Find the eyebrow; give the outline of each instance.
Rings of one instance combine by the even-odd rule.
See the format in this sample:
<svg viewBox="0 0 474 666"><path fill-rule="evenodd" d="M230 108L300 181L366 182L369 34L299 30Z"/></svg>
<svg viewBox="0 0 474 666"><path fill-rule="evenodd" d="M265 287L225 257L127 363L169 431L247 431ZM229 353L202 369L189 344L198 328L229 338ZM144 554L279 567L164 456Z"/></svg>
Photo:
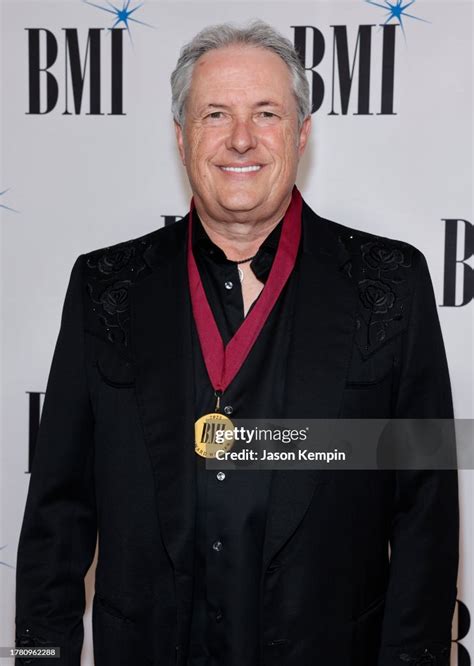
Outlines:
<svg viewBox="0 0 474 666"><path fill-rule="evenodd" d="M255 105L258 107L265 106L279 106L281 105L277 102L272 100L264 100L259 102Z"/></svg>
<svg viewBox="0 0 474 666"><path fill-rule="evenodd" d="M262 100L253 105L257 108L265 106L272 106L277 107L282 106L278 102L271 100ZM228 105L216 103L209 103L203 108L207 109L212 108L218 108L227 109L231 108Z"/></svg>

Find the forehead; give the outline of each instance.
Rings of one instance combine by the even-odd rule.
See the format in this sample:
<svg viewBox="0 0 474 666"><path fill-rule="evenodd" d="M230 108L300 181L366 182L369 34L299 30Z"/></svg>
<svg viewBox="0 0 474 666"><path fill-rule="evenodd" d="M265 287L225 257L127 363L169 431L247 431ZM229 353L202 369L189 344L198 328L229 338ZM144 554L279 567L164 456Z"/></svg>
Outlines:
<svg viewBox="0 0 474 666"><path fill-rule="evenodd" d="M250 98L256 95L273 98L277 96L280 101L285 101L293 95L291 75L288 66L280 57L271 51L259 47L235 45L209 51L196 61L193 72L190 90L190 97L196 102L205 102L216 96L231 98L236 97L236 102L243 97Z"/></svg>

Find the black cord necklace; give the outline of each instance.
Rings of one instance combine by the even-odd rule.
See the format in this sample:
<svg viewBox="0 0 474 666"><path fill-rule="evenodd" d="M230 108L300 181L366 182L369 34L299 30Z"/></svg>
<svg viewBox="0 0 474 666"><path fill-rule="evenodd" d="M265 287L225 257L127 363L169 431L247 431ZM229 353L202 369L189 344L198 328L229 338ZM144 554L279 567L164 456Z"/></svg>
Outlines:
<svg viewBox="0 0 474 666"><path fill-rule="evenodd" d="M242 270L239 266L241 264L247 263L253 260L256 256L256 254L251 257L242 260L234 261L229 260L237 266L238 273L240 282L242 283L244 279L244 274Z"/></svg>
<svg viewBox="0 0 474 666"><path fill-rule="evenodd" d="M243 264L251 261L257 256L255 255L252 256L246 259L235 261L233 261L231 262L237 265Z"/></svg>

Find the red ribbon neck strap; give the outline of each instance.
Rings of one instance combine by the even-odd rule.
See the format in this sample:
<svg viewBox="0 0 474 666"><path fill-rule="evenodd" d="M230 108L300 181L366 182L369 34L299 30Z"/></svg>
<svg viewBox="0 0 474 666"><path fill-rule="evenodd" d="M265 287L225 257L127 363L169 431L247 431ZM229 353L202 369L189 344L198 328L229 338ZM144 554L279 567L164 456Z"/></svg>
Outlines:
<svg viewBox="0 0 474 666"><path fill-rule="evenodd" d="M187 263L192 309L202 352L207 371L214 390L223 392L230 384L240 369L252 348L295 265L301 234L301 222L302 200L301 195L295 185L293 189L291 201L285 215L278 247L267 281L257 301L232 338L225 347L205 293L192 249L192 218L195 203L192 199L189 219L187 244Z"/></svg>

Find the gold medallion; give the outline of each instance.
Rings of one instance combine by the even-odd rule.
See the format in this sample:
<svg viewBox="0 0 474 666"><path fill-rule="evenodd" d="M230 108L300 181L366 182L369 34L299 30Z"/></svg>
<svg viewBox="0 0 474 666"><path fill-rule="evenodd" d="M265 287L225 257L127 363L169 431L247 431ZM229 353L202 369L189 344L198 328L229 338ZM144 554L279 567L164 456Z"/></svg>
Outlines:
<svg viewBox="0 0 474 666"><path fill-rule="evenodd" d="M195 452L202 457L210 459L215 458L218 450L229 451L232 447L234 443L233 430L234 432L234 426L231 420L221 413L215 412L204 415L195 422Z"/></svg>

